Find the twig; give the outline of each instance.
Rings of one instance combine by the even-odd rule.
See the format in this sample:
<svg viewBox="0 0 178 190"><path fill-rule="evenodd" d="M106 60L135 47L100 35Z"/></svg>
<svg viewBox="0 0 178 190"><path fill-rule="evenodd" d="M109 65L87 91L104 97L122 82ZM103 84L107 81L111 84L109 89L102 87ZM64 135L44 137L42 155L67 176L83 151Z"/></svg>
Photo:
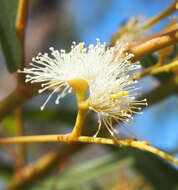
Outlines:
<svg viewBox="0 0 178 190"><path fill-rule="evenodd" d="M20 41L22 52L21 62L20 67L19 69L23 69L25 65L25 38L27 22L28 10L29 0L20 0L19 2L17 14L16 29L16 31ZM17 88L23 88L24 84L24 75L17 74L17 82L18 80Z"/></svg>
<svg viewBox="0 0 178 190"><path fill-rule="evenodd" d="M16 162L15 167L15 172L17 173L19 172L24 168L25 164L25 147L24 143L22 143L18 145L17 150ZM22 117L22 110L21 108L17 108L15 112L15 114L17 122L17 131L20 136L24 136L23 120Z"/></svg>
<svg viewBox="0 0 178 190"><path fill-rule="evenodd" d="M138 21L134 19L135 20L130 19L130 21L128 23L129 27L127 27L127 24L120 27L116 33L112 36L110 46L114 46L118 40L119 41L121 37L122 38L123 35L128 35L126 34L132 33L132 27L134 31L134 27L136 26L138 31L140 30L140 31L144 30L143 31L151 27L162 19L164 18L175 11L176 11L176 7L178 3L175 0L171 5L162 12L159 14L153 17L146 21L142 24L137 26L138 22L137 24ZM141 39L141 36L140 37Z"/></svg>
<svg viewBox="0 0 178 190"><path fill-rule="evenodd" d="M142 29L146 29L152 26L158 22L162 19L169 15L175 11L176 11L176 6L177 2L175 0L171 5L162 12L159 14L153 17L144 23L140 28Z"/></svg>
<svg viewBox="0 0 178 190"><path fill-rule="evenodd" d="M72 139L73 142L93 143L100 144L120 145L125 146L134 147L151 152L177 165L178 165L178 160L169 155L164 152L157 149L148 145L148 142L143 141L138 141L130 139L118 140L117 141L113 139L105 138L101 138L84 136L80 136ZM64 142L68 143L69 142L65 135L35 135L37 136L14 137L4 138L0 139L0 144L13 143L25 143L44 142Z"/></svg>
<svg viewBox="0 0 178 190"><path fill-rule="evenodd" d="M135 79L139 79L144 77L148 75L161 73L162 72L170 72L173 68L178 67L178 60L174 61L166 65L158 67L155 65L144 70L140 73L136 75Z"/></svg>
<svg viewBox="0 0 178 190"><path fill-rule="evenodd" d="M20 41L22 51L22 55L21 60L20 69L23 69L25 65L25 37L27 21L28 9L28 4L29 4L28 0L20 0L19 2L17 14L16 27L16 31ZM16 161L16 171L17 173L21 171L25 164L25 146L23 143L19 145L18 146L17 152L18 150ZM18 127L18 134L20 135L24 135L23 123L22 114L22 108L20 107L15 111L16 115ZM23 88L24 80L23 76L21 76L17 74L17 89L19 89Z"/></svg>
<svg viewBox="0 0 178 190"><path fill-rule="evenodd" d="M28 9L28 4L29 4L28 0L20 0L19 2L17 14L16 29L18 35L21 43L21 46L24 47L24 43L26 28L27 19Z"/></svg>
<svg viewBox="0 0 178 190"><path fill-rule="evenodd" d="M151 36L148 38L146 38L134 43L127 46L126 51L127 51L134 54L133 61L138 60L145 56L161 49L166 47L170 45L176 44L178 41L178 26L177 24L175 29L170 31L159 36L155 35Z"/></svg>
<svg viewBox="0 0 178 190"><path fill-rule="evenodd" d="M152 69L150 73L151 74L157 74L163 72L169 72L174 69L174 68L178 66L178 60L174 61L173 62L163 66L156 68Z"/></svg>
<svg viewBox="0 0 178 190"><path fill-rule="evenodd" d="M176 31L174 30L178 30L178 23L174 23L176 24L173 24L169 26L168 26L162 30L149 36L144 38L132 43L133 44L129 44L132 46L136 46L145 42L153 39L154 38L160 37L166 35L171 32Z"/></svg>

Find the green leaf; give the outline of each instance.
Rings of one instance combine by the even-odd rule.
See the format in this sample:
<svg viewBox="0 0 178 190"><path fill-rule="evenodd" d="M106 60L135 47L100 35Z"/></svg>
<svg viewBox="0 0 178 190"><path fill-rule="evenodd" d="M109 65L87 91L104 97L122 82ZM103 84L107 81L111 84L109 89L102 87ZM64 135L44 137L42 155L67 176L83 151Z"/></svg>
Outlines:
<svg viewBox="0 0 178 190"><path fill-rule="evenodd" d="M1 45L5 58L7 67L10 73L11 72L15 72L18 68L20 64L21 54L21 49L20 45L16 32L15 27L15 23L17 12L18 0L1 0L0 3L0 41Z"/></svg>
<svg viewBox="0 0 178 190"><path fill-rule="evenodd" d="M60 190L67 189L76 189L74 188L79 189L79 186L97 178L115 171L121 168L126 167L133 165L133 161L132 158L120 158L119 154L115 153L117 154L112 154L104 157L95 159L96 160L89 161L83 164L80 164L77 166L70 168L64 174L58 178L52 178L43 183L39 186L38 184L37 186L37 190L40 186L42 187L46 187L44 188L51 187L55 182L55 188Z"/></svg>
<svg viewBox="0 0 178 190"><path fill-rule="evenodd" d="M148 181L153 185L156 190L172 190L176 188L178 184L178 171L170 164L166 161L159 157L149 152L140 150L135 148L127 147L125 147L118 149L118 147L114 147L110 146L110 147L124 157L129 157L131 156L134 160L134 166L139 172L143 174Z"/></svg>
<svg viewBox="0 0 178 190"><path fill-rule="evenodd" d="M110 155L95 159L96 160L89 161L83 164L79 164L74 167L70 167L64 171L62 175L55 177L48 178L45 182L38 183L30 189L36 190L49 189L53 187L58 190L71 189L83 189L79 187L83 186L81 185L89 186L90 182L94 181L98 178L102 176L109 175L114 172L121 168L129 167L133 167L146 178L148 182L152 184L155 190L175 190L178 186L178 173L176 169L170 164L166 161L160 158L149 152L140 150L135 148L127 147L110 146L106 145L106 147L115 152L111 152Z"/></svg>

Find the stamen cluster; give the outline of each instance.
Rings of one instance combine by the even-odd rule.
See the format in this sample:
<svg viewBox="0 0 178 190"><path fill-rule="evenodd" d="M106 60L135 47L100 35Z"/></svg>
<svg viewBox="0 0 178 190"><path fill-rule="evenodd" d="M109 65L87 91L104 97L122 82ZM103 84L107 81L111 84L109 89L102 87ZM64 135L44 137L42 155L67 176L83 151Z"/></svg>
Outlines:
<svg viewBox="0 0 178 190"><path fill-rule="evenodd" d="M140 68L139 62L131 63L130 59L134 56L133 54L125 53L124 43L117 43L115 47L106 47L105 43L101 44L98 39L96 45L91 44L86 49L83 42L78 44L74 42L69 53L66 53L65 50L58 51L50 47L51 55L39 53L36 57L32 59L31 68L26 68L21 72L26 74L26 82L37 83L41 83L41 88L38 93L41 93L48 90L52 90L52 92L47 99L41 108L42 111L49 100L54 93L59 92L55 103L58 104L60 99L72 92L72 88L69 83L72 79L80 78L86 81L89 87L89 108L98 114L99 130L101 126L101 120L103 122L111 134L113 135L114 131L112 124L113 119L118 123L126 123L131 120L133 120L133 113L140 113L140 106L146 105L146 100L140 101L136 100L137 93L135 92L138 88L135 87L136 80L134 80L134 71Z"/></svg>

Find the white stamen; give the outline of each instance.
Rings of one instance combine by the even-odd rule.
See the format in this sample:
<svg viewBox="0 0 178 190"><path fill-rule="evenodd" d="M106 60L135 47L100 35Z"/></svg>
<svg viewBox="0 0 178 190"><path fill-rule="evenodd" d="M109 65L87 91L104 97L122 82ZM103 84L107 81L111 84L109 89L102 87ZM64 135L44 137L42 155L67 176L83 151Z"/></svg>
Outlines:
<svg viewBox="0 0 178 190"><path fill-rule="evenodd" d="M41 107L42 111L50 99L55 92L60 91L56 99L55 103L58 104L61 98L72 92L72 89L67 82L76 78L82 78L89 84L89 93L90 103L89 108L96 112L98 115L98 130L94 136L97 136L101 128L101 123L102 121L110 133L115 139L118 134L117 131L113 128L112 119L122 124L122 122L126 123L133 119L133 113L142 114L140 110L142 106L147 106L146 100L136 100L136 98L139 94L134 91L141 89L133 85L138 82L134 78L134 71L141 67L139 62L131 63L131 58L135 55L128 53L123 56L125 52L125 44L117 42L116 47L106 47L106 43L101 44L100 40L98 38L95 47L92 43L88 48L84 48L84 43L77 44L74 41L71 47L71 51L67 54L64 49L60 51L56 50L52 47L50 47L52 58L46 53L44 54L40 53L34 58L32 58L31 68L26 69L18 72L26 74L26 82L35 83L41 83L41 88L38 93L41 93L48 90L52 90L52 92Z"/></svg>

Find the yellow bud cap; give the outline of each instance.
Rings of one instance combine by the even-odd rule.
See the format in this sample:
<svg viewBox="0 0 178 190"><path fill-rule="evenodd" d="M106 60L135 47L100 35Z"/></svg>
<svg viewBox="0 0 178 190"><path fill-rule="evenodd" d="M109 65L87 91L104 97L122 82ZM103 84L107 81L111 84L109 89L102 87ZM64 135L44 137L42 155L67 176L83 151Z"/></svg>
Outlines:
<svg viewBox="0 0 178 190"><path fill-rule="evenodd" d="M74 78L76 79L69 80L68 83L72 88L76 94L78 101L81 101L85 100L86 93L89 87L88 82L85 80L81 78Z"/></svg>

